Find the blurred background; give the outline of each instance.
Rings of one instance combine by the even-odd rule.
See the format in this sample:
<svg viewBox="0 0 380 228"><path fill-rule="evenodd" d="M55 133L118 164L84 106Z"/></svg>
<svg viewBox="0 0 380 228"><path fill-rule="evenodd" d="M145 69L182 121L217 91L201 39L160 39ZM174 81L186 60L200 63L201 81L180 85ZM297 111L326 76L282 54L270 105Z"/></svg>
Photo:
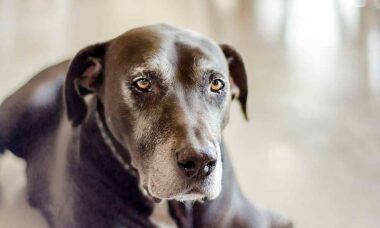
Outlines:
<svg viewBox="0 0 380 228"><path fill-rule="evenodd" d="M249 77L249 122L244 121L237 104L233 104L231 121L224 133L241 187L249 199L256 204L273 209L290 217L299 228L379 228L380 219L380 0L368 0L186 0L107 0L0 0L0 101L27 81L32 75L45 67L72 56L81 48L90 44L112 38L132 28L148 24L167 23L201 32L220 42L231 44L237 48L245 61ZM0 159L0 179L3 195L0 205L0 227L47 227L39 213L29 207L25 200L25 163L8 153Z"/></svg>

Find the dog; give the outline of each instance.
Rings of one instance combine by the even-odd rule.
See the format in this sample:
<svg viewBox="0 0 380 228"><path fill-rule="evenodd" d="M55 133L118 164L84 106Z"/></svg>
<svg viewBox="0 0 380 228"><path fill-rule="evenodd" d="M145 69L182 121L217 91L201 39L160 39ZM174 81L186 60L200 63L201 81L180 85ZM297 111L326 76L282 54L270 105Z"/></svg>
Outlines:
<svg viewBox="0 0 380 228"><path fill-rule="evenodd" d="M238 100L245 116L248 91L246 72L242 58L235 49L228 45L220 45L200 34L168 25L151 25L130 30L120 36L106 42L94 44L83 49L70 61L65 61L50 67L38 74L0 105L0 153L7 149L27 162L27 191L29 204L42 212L50 227L224 227L283 228L292 227L292 222L277 214L254 206L242 194L235 179L228 154L222 140L222 131L228 123L230 104L233 99Z"/></svg>

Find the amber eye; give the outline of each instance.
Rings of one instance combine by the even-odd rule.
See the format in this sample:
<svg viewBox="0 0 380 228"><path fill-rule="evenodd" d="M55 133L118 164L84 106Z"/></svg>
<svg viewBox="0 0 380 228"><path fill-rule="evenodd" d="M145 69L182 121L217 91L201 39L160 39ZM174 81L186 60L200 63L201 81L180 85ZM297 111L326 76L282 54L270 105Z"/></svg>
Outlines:
<svg viewBox="0 0 380 228"><path fill-rule="evenodd" d="M151 83L148 79L144 78L139 78L134 81L134 86L138 89L144 92L146 92L150 91L151 87Z"/></svg>
<svg viewBox="0 0 380 228"><path fill-rule="evenodd" d="M218 92L224 88L225 84L221 79L214 79L213 81L212 79L211 86L211 91L214 92Z"/></svg>

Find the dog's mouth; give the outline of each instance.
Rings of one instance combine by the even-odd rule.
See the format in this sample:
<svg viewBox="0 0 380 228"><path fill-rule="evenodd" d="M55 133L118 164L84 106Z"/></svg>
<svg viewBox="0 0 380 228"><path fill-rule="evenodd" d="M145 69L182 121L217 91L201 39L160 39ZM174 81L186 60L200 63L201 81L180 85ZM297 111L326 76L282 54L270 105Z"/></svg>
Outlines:
<svg viewBox="0 0 380 228"><path fill-rule="evenodd" d="M207 171L203 172L202 165L193 176L189 176L176 166L174 165L168 165L154 166L141 170L141 180L140 185L146 194L146 196L154 202L159 202L163 200L190 201L201 201L212 200L219 196L222 189L222 165L219 154L218 161L213 169L209 174ZM167 162L166 160L162 161L157 158L154 164Z"/></svg>
<svg viewBox="0 0 380 228"><path fill-rule="evenodd" d="M207 196L207 187L203 186L205 185L201 183L196 183L185 189L185 190L178 193L173 196L167 198L155 196L149 189L148 187L144 186L144 191L146 196L152 201L156 203L160 203L163 200L167 200L188 201L197 201L204 202L211 199Z"/></svg>
<svg viewBox="0 0 380 228"><path fill-rule="evenodd" d="M158 197L152 195L149 190L145 185L143 188L144 193L146 193L145 195L152 201L156 203L160 203L163 199L162 198L158 198Z"/></svg>

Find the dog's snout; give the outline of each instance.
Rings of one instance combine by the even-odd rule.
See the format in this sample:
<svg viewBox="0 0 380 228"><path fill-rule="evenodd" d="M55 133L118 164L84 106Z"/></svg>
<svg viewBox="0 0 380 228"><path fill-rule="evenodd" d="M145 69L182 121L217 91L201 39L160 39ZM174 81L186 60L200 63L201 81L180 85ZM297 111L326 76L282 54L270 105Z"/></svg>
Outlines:
<svg viewBox="0 0 380 228"><path fill-rule="evenodd" d="M192 178L203 178L208 176L212 173L215 168L217 161L216 154L209 149L205 150L185 149L187 150L182 150L177 152L177 163L179 168L187 177Z"/></svg>

